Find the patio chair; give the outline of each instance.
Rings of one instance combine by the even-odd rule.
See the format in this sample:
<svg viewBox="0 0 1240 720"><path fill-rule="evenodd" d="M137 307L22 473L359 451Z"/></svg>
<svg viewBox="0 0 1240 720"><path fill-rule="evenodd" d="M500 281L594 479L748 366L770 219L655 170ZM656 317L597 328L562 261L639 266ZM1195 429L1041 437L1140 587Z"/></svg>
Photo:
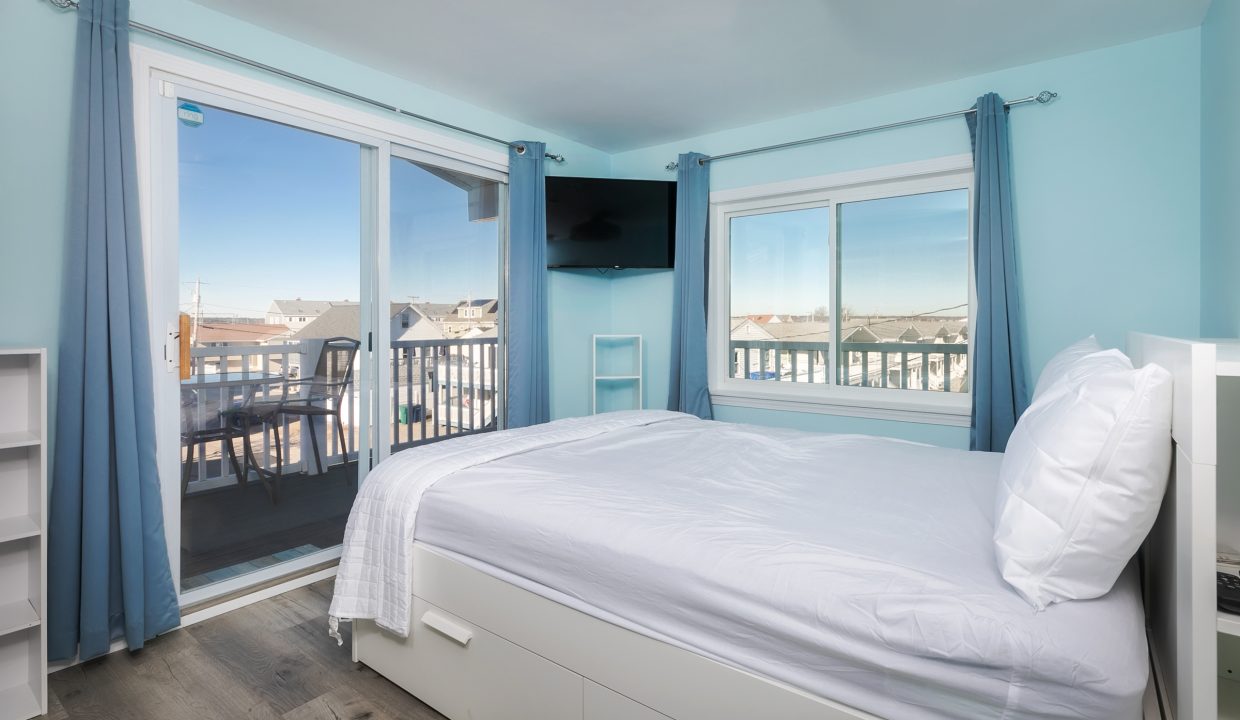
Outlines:
<svg viewBox="0 0 1240 720"><path fill-rule="evenodd" d="M242 437L242 427L234 421L234 413L221 408L218 400L213 400L212 393L207 393L204 399L198 390L184 388L181 394L181 443L187 447L187 453L182 470L182 497L186 494L194 462L195 448L210 442L221 442L238 481L244 486L247 479L238 462L233 440Z"/></svg>
<svg viewBox="0 0 1240 720"><path fill-rule="evenodd" d="M345 464L349 462L348 437L345 432L341 416L344 393L352 383L353 363L360 345L358 340L345 337L334 337L324 341L317 360L313 376L306 378L285 378L278 399L250 403L239 409L238 414L244 426L245 460L245 473L252 467L264 481L270 479L272 483L265 483L274 503L278 501L278 482L283 473L283 454L280 429L288 417L296 417L308 423L310 439L318 474L324 473L314 420L318 417L334 417L337 438ZM250 430L255 425L272 428L275 438L276 470L272 472L263 467L254 456Z"/></svg>

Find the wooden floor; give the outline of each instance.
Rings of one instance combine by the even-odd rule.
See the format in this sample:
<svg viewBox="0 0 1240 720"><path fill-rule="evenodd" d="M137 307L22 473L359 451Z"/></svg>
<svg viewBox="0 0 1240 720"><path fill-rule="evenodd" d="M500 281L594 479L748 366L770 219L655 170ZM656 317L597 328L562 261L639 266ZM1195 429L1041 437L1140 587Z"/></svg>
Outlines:
<svg viewBox="0 0 1240 720"><path fill-rule="evenodd" d="M50 675L50 718L76 720L112 719L121 720L232 720L242 718L302 720L444 720L442 716L371 670L350 660L349 625L342 625L345 642L341 647L326 635L326 618L333 579L329 579L156 638L144 650L132 655L122 651Z"/></svg>

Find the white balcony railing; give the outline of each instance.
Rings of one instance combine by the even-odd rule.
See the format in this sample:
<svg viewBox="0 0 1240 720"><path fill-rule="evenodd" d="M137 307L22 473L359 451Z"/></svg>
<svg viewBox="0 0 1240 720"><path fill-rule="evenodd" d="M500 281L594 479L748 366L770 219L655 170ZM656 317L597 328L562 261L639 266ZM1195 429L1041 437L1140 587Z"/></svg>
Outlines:
<svg viewBox="0 0 1240 720"><path fill-rule="evenodd" d="M394 451L459 435L491 430L496 428L498 371L496 338L461 339L393 342L390 355L391 425L387 438ZM280 400L284 383L313 373L320 344L319 340L267 345L232 345L191 349L191 377L181 383L182 460L194 431L219 422L220 417L243 408L247 403ZM238 483L221 440L211 440L198 444L189 474L188 494ZM311 425L296 418L282 418L280 432L284 472L312 471L315 466L309 435ZM340 411L351 462L357 458L361 420L355 365L353 380L342 395ZM345 462L335 422L318 421L314 425L324 466ZM257 461L266 469L275 470L274 434L267 428L254 427L250 439ZM243 450L241 438L232 439L239 459Z"/></svg>
<svg viewBox="0 0 1240 720"><path fill-rule="evenodd" d="M837 363L838 384L864 387L914 389L947 392L966 392L968 388L968 343L844 342ZM740 379L822 384L827 382L829 374L830 342L789 342L774 340L734 340L730 340L731 356L730 377Z"/></svg>

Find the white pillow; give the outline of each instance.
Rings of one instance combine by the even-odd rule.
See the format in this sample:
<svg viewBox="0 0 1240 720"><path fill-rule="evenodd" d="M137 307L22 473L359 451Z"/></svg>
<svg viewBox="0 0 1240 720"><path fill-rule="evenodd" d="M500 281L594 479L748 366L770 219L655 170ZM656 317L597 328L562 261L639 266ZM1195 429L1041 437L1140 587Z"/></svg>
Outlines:
<svg viewBox="0 0 1240 720"><path fill-rule="evenodd" d="M1035 400L1057 381L1066 376L1069 367L1084 357L1104 350L1093 334L1068 346L1053 356L1043 369L1037 380L1033 395Z"/></svg>
<svg viewBox="0 0 1240 720"><path fill-rule="evenodd" d="M1115 349L1082 357L1036 399L1016 425L1002 462L996 504L995 548L998 567L1005 580L1038 610L1058 601L1099 597L1108 592L1154 523L1166 488L1171 459L1171 426L1172 382L1169 372L1155 364L1134 370L1128 358Z"/></svg>

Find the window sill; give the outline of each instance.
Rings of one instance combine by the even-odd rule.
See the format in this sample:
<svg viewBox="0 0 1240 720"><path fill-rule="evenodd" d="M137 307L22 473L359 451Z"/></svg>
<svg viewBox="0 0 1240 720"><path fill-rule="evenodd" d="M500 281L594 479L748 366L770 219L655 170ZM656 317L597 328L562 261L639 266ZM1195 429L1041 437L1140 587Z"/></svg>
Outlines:
<svg viewBox="0 0 1240 720"><path fill-rule="evenodd" d="M951 398L954 402L923 402L907 398L892 400L874 399L861 402L845 398L791 398L756 392L747 392L728 389L711 389L712 404L728 406L791 412L819 414L958 427L971 427L971 408L970 399L967 395Z"/></svg>

